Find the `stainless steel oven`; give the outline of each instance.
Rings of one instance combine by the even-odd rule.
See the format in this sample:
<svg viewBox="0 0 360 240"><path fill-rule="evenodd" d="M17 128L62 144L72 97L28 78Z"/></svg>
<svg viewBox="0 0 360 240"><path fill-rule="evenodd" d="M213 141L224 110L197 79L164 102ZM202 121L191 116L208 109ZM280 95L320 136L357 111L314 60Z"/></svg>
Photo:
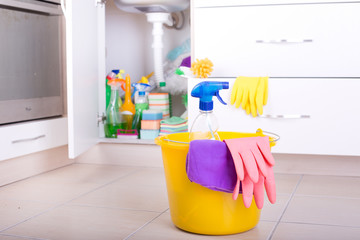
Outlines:
<svg viewBox="0 0 360 240"><path fill-rule="evenodd" d="M63 115L64 111L63 90L63 58L63 23L61 7L58 0L36 1L38 0L0 0L0 117L0 124L6 124L16 122Z"/></svg>

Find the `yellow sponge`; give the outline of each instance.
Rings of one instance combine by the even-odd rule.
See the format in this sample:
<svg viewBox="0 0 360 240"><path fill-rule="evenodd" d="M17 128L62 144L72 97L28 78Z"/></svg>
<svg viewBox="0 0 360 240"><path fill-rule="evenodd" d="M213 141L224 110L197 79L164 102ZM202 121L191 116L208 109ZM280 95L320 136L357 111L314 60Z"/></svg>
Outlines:
<svg viewBox="0 0 360 240"><path fill-rule="evenodd" d="M213 63L207 58L200 60L196 59L196 62L193 62L191 65L191 70L196 77L199 78L207 78L210 74L212 71Z"/></svg>

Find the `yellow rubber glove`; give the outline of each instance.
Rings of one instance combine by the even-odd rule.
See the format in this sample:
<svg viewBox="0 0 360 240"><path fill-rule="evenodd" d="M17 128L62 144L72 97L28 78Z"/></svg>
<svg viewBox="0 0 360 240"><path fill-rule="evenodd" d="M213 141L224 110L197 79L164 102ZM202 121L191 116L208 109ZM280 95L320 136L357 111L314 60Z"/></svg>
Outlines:
<svg viewBox="0 0 360 240"><path fill-rule="evenodd" d="M230 103L233 104L235 103L235 107L238 108L241 106L246 112L249 116L250 112L252 116L255 117L259 115L262 115L263 111L263 106L266 105L268 96L268 77L238 77L235 81L233 87L231 95Z"/></svg>
<svg viewBox="0 0 360 240"><path fill-rule="evenodd" d="M242 89L239 89L240 81L238 81L239 77L237 78L236 79L232 88L232 90L230 99L230 103L232 106L235 102L238 96L238 94L240 94L240 90ZM239 90L239 93L238 92Z"/></svg>
<svg viewBox="0 0 360 240"><path fill-rule="evenodd" d="M245 110L248 103L249 89L248 84L249 82L247 77L237 77L235 81L232 89L230 103L233 104L235 103L235 107L238 108L241 106Z"/></svg>
<svg viewBox="0 0 360 240"><path fill-rule="evenodd" d="M258 86L261 78L259 77L255 77L257 78L253 78L249 79L248 87L249 95L250 108L252 116L255 117L258 115L257 112L256 98L258 91Z"/></svg>
<svg viewBox="0 0 360 240"><path fill-rule="evenodd" d="M265 82L262 77L258 84L256 95L255 101L257 110L260 116L263 112L263 108L264 98Z"/></svg>
<svg viewBox="0 0 360 240"><path fill-rule="evenodd" d="M267 104L268 96L268 77L264 77L264 82L265 82L264 86L265 86L264 96L263 105L266 105Z"/></svg>
<svg viewBox="0 0 360 240"><path fill-rule="evenodd" d="M239 107L242 101L243 93L245 85L244 87L244 85L245 81L241 81L242 77L237 77L235 81L232 89L230 102L232 106L235 102L236 103L235 106L237 108Z"/></svg>
<svg viewBox="0 0 360 240"><path fill-rule="evenodd" d="M241 98L239 99L241 102L242 109L246 110L248 112L247 110L245 109L249 109L250 112L250 108L249 93L249 85L248 87L249 81L246 79L244 79L244 83L243 87L242 94ZM246 113L248 114L250 113Z"/></svg>
<svg viewBox="0 0 360 240"><path fill-rule="evenodd" d="M259 114L260 115L262 115L263 111L263 108L265 96L265 87L266 81L265 83L265 78L261 77L258 83L255 99L256 107Z"/></svg>
<svg viewBox="0 0 360 240"><path fill-rule="evenodd" d="M256 108L260 116L261 115L263 114L263 106L267 104L268 92L268 77L261 77L259 81L257 89L255 103L256 101Z"/></svg>
<svg viewBox="0 0 360 240"><path fill-rule="evenodd" d="M250 101L248 100L244 110L246 110L246 114L249 115L251 111L250 106Z"/></svg>

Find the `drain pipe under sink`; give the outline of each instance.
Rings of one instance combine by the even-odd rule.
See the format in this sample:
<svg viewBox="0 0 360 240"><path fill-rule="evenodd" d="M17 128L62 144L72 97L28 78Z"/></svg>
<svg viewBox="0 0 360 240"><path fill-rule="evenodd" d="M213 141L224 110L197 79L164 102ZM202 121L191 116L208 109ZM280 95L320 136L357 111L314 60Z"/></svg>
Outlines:
<svg viewBox="0 0 360 240"><path fill-rule="evenodd" d="M152 43L154 62L154 74L158 87L162 87L165 86L164 74L163 69L163 63L162 54L163 44L162 37L164 32L163 29L163 25L164 23L170 26L174 25L173 24L170 13L158 12L154 12L152 13L148 13L146 14L148 22L153 23L153 28L152 32L153 38L153 45Z"/></svg>

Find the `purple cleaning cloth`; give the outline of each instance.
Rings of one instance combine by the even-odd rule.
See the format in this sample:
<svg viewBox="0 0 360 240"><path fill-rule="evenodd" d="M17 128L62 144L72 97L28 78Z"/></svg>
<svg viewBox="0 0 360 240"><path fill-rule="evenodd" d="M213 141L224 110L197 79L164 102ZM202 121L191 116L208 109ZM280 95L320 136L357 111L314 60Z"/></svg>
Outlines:
<svg viewBox="0 0 360 240"><path fill-rule="evenodd" d="M184 58L181 63L179 67L183 66L186 67L191 68L191 56Z"/></svg>
<svg viewBox="0 0 360 240"><path fill-rule="evenodd" d="M237 175L231 154L224 142L213 140L194 140L190 142L188 155L186 161L186 170L189 180L196 183L213 190L232 193L236 184ZM240 187L240 194L241 192L241 185Z"/></svg>

